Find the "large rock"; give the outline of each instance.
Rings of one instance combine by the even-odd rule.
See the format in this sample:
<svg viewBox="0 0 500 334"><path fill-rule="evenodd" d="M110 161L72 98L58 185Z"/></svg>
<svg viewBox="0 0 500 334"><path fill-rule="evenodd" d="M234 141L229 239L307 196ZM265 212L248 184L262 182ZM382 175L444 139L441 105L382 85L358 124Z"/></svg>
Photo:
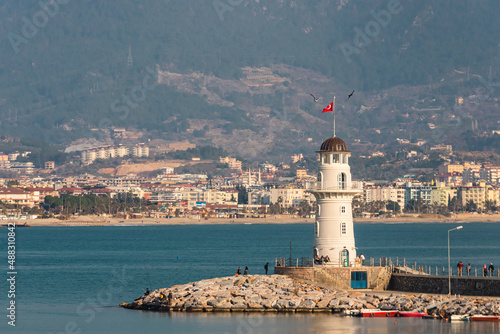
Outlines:
<svg viewBox="0 0 500 334"><path fill-rule="evenodd" d="M378 306L380 302L378 298L370 297L366 299L366 302L375 306L378 307Z"/></svg>
<svg viewBox="0 0 500 334"><path fill-rule="evenodd" d="M375 309L379 308L369 303L365 302L364 304L363 302L363 308L366 309Z"/></svg>
<svg viewBox="0 0 500 334"><path fill-rule="evenodd" d="M231 301L232 304L245 304L246 302L245 298L241 297L234 297L236 298L232 298Z"/></svg>
<svg viewBox="0 0 500 334"><path fill-rule="evenodd" d="M302 300L302 299L297 297L295 298L291 298L288 303L288 306L285 308L296 308L301 304Z"/></svg>
<svg viewBox="0 0 500 334"><path fill-rule="evenodd" d="M302 297L305 299L310 299L316 301L314 302L318 302L324 295L324 293L320 291L312 291L305 293Z"/></svg>
<svg viewBox="0 0 500 334"><path fill-rule="evenodd" d="M247 304L244 302L242 303L238 303L234 304L233 302L232 307L234 309L245 309L247 308Z"/></svg>
<svg viewBox="0 0 500 334"><path fill-rule="evenodd" d="M289 300L281 299L279 299L272 304L272 308L277 309L283 309L287 308L289 304Z"/></svg>
<svg viewBox="0 0 500 334"><path fill-rule="evenodd" d="M264 306L259 302L252 302L254 301L250 302L250 300L247 304L247 307L251 309L264 309ZM270 306L269 308L271 308Z"/></svg>
<svg viewBox="0 0 500 334"><path fill-rule="evenodd" d="M221 305L225 305L225 304L229 303L230 306L232 304L225 298L219 298L217 299L213 299L208 301L207 304L209 306L211 306L215 308L222 308Z"/></svg>
<svg viewBox="0 0 500 334"><path fill-rule="evenodd" d="M402 309L405 311L411 311L413 308L413 303L412 301L408 301L408 302L402 305Z"/></svg>
<svg viewBox="0 0 500 334"><path fill-rule="evenodd" d="M264 308L269 309L274 308L278 300L277 298L270 298L268 299L263 299L261 303L261 304Z"/></svg>
<svg viewBox="0 0 500 334"><path fill-rule="evenodd" d="M337 307L341 304L339 304L339 299L333 299L328 303L328 307L333 308Z"/></svg>
<svg viewBox="0 0 500 334"><path fill-rule="evenodd" d="M230 292L228 291L220 291L216 290L218 291L209 292L209 294L208 295L215 298L216 299L222 298L226 299L230 299L232 296Z"/></svg>
<svg viewBox="0 0 500 334"><path fill-rule="evenodd" d="M314 308L316 307L316 303L312 300L310 299L308 299L301 302L298 307L301 308ZM319 305L318 307L320 307ZM324 305L323 307L325 307Z"/></svg>
<svg viewBox="0 0 500 334"><path fill-rule="evenodd" d="M379 308L382 310L392 310L396 309L395 305L390 303L382 303Z"/></svg>
<svg viewBox="0 0 500 334"><path fill-rule="evenodd" d="M317 306L318 308L322 308L329 307L330 302L335 298L335 294L328 294L323 296L322 296L319 302L317 302Z"/></svg>
<svg viewBox="0 0 500 334"><path fill-rule="evenodd" d="M225 301L225 302L220 303L213 307L216 309L229 309L233 306L232 305L229 301Z"/></svg>

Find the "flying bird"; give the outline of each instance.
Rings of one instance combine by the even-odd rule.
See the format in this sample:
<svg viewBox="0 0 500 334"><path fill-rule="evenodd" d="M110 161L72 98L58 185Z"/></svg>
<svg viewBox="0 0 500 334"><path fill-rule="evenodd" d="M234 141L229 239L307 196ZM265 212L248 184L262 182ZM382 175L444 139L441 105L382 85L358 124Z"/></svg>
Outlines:
<svg viewBox="0 0 500 334"><path fill-rule="evenodd" d="M349 94L347 99L350 99L355 91L354 89L350 94Z"/></svg>
<svg viewBox="0 0 500 334"><path fill-rule="evenodd" d="M318 102L319 100L319 98L317 98L312 94L310 92L310 94L314 100L314 102Z"/></svg>

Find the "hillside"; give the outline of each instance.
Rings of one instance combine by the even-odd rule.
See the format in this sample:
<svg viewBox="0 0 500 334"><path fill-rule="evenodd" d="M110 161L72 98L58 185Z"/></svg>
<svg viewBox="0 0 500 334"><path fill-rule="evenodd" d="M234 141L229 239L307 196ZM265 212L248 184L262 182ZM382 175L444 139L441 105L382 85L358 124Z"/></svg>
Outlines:
<svg viewBox="0 0 500 334"><path fill-rule="evenodd" d="M34 0L4 3L0 10L0 132L17 137L30 137L65 146L76 139L92 138L102 142L117 141L108 129L119 127L138 130L147 138L210 144L253 158L267 158L314 149L331 132L330 115L320 115L335 93L337 101L339 135L350 143L368 141L370 150L384 148L397 138L429 138L432 143L449 142L464 150L495 147L496 142L484 144L481 136L498 129L498 99L499 39L500 23L497 19L500 2L489 0L472 2L464 0L430 1L321 1L317 3L243 0L234 6L223 0L203 2L152 0L142 4L131 0L53 2L44 7ZM318 104L313 103L310 92L322 98ZM353 89L357 92L348 102L346 97ZM465 104L455 103L457 97L465 97Z"/></svg>

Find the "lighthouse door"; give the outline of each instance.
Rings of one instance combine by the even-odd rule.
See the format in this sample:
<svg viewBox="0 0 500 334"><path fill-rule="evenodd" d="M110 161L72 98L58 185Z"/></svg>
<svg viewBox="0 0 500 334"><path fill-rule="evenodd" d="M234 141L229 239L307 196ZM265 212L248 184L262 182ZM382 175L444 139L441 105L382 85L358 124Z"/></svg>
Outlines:
<svg viewBox="0 0 500 334"><path fill-rule="evenodd" d="M367 272L363 271L364 272L351 272L351 288L356 289L366 289L367 287Z"/></svg>
<svg viewBox="0 0 500 334"><path fill-rule="evenodd" d="M350 266L349 265L349 254L348 250L344 249L341 252L341 266L346 267Z"/></svg>

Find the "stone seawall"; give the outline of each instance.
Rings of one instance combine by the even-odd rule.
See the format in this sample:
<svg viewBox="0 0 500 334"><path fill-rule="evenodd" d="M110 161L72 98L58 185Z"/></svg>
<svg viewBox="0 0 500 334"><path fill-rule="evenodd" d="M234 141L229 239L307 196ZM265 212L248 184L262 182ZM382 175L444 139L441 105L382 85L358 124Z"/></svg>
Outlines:
<svg viewBox="0 0 500 334"><path fill-rule="evenodd" d="M415 275L401 274L393 273L389 285L389 290L398 291L424 293L448 294L449 288L448 276ZM500 296L500 278L478 277L463 277L451 276L451 291L453 295L488 296Z"/></svg>
<svg viewBox="0 0 500 334"><path fill-rule="evenodd" d="M312 281L314 280L314 268L312 267L281 267L279 266L274 268L274 273L277 275L286 275L292 277L292 278L301 279Z"/></svg>

